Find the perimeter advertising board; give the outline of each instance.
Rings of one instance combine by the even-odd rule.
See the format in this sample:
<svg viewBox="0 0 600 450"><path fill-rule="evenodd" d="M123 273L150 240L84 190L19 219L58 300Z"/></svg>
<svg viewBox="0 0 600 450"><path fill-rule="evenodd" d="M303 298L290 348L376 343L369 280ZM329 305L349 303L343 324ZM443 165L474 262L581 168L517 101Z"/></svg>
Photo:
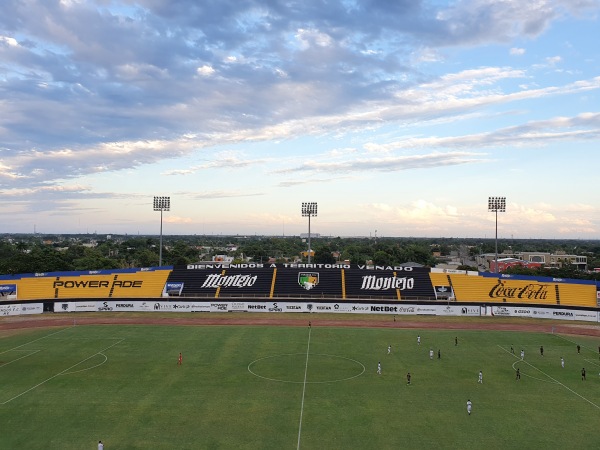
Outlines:
<svg viewBox="0 0 600 450"><path fill-rule="evenodd" d="M569 309L563 308L549 308L527 307L501 306L491 305L491 312L492 316L507 317L515 317L538 318L565 320L573 320L593 322L597 322L599 319L599 311Z"/></svg>
<svg viewBox="0 0 600 450"><path fill-rule="evenodd" d="M25 303L27 304L19 303L11 304L0 305L0 316L14 316L32 314L43 314L43 303Z"/></svg>

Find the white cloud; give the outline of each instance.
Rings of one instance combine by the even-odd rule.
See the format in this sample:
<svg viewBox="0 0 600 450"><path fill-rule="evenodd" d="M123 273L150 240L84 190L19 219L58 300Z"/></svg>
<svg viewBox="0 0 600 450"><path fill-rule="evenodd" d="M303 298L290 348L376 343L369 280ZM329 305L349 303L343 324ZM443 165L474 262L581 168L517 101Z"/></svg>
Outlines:
<svg viewBox="0 0 600 450"><path fill-rule="evenodd" d="M199 75L206 77L213 75L215 73L215 69L212 66L208 65L204 65L202 66L197 68L196 72Z"/></svg>
<svg viewBox="0 0 600 450"><path fill-rule="evenodd" d="M518 48L514 47L510 49L509 54L515 56L520 56L525 54L526 52L527 51L523 48Z"/></svg>
<svg viewBox="0 0 600 450"><path fill-rule="evenodd" d="M17 40L15 38L6 36L0 36L0 44L3 43L9 46L16 47L19 45Z"/></svg>

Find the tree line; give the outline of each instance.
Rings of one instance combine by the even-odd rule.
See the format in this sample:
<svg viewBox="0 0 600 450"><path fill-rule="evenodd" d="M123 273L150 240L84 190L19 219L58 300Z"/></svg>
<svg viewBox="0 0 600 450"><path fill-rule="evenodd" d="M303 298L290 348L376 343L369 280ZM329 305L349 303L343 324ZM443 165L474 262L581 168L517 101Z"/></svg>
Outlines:
<svg viewBox="0 0 600 450"><path fill-rule="evenodd" d="M61 271L79 271L144 267L155 267L159 265L159 239L154 236L121 236L101 237L94 235L1 235L0 240L0 274L39 273ZM468 270L479 270L474 264L475 255L495 252L495 243L494 239L424 238L364 238L320 237L312 240L313 262L330 264L347 261L351 264L364 264L370 262L376 265L392 266L410 262L432 267L453 255L466 261L459 269ZM195 236L163 236L162 266L174 266L213 260L216 255L225 255L234 258L234 262L290 262L300 259L306 262L306 256L300 256L307 251L307 241L299 237L255 236ZM508 249L512 252L526 251L578 253L587 255L589 267L600 267L600 241L515 240L499 240L498 252ZM600 279L600 275L589 271L582 271L570 266L559 269L529 269L521 267L509 268L506 273L572 278Z"/></svg>

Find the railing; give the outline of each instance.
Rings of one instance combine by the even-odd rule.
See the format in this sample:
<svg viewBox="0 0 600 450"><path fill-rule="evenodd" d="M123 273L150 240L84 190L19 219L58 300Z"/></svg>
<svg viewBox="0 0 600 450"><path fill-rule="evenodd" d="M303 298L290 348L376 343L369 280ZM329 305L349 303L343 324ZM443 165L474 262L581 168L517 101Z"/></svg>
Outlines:
<svg viewBox="0 0 600 450"><path fill-rule="evenodd" d="M442 303L454 302L454 299L437 299L434 297L421 297L417 296L408 298L404 297L399 301L395 295L384 296L380 295L376 296L365 295L355 296L347 296L343 299L341 296L320 294L319 295L303 294L300 295L296 294L280 294L275 297L269 297L262 294L225 294L221 293L217 298L213 294L183 293L179 296L168 297L174 299L202 299L219 301L225 299L238 299L242 300L255 299L270 301L301 300L315 301L319 300L336 301L383 301L387 302L391 301L398 302L431 301Z"/></svg>

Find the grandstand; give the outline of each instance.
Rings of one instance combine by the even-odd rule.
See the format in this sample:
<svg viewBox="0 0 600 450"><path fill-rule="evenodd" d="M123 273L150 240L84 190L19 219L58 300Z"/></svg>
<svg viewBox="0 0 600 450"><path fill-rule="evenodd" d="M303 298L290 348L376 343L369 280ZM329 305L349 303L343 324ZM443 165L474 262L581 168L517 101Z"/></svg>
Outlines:
<svg viewBox="0 0 600 450"><path fill-rule="evenodd" d="M7 294L3 300L102 299L121 298L158 299L164 297L211 299L244 298L260 299L339 300L373 300L391 302L437 300L488 304L503 303L568 306L594 308L598 306L598 287L596 282L590 281L540 278L460 271L446 271L424 268L368 268L350 265L327 267L313 265L306 267L273 264L266 267L259 265L230 266L226 264L214 264L142 269L133 269L79 272L59 272L43 274L28 274L13 276L0 276L0 292L10 292L10 299Z"/></svg>

